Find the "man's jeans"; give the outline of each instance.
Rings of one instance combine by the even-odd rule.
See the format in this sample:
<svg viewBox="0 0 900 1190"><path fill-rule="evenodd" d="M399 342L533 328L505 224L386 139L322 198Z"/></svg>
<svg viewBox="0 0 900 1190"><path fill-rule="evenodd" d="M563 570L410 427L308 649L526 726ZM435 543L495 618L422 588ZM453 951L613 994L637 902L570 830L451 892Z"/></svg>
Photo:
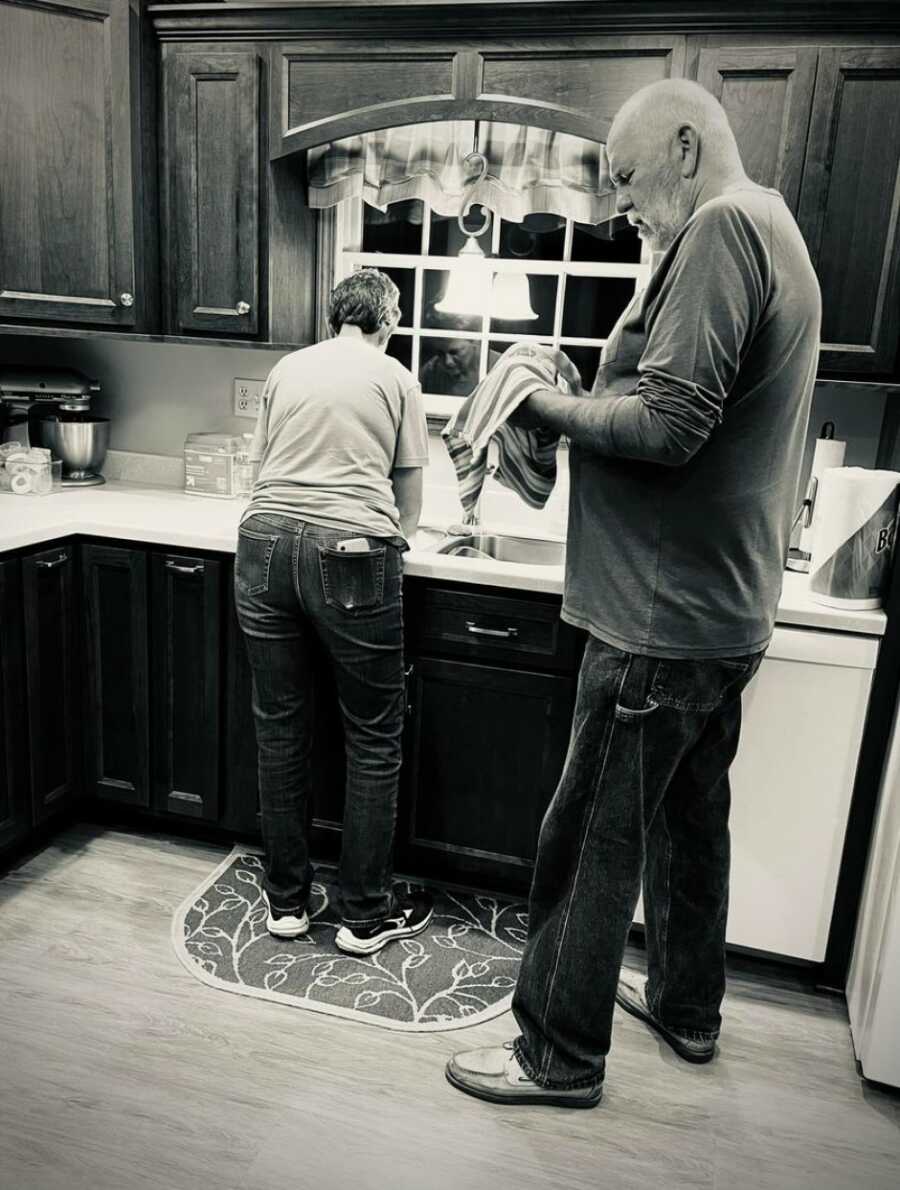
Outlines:
<svg viewBox="0 0 900 1190"><path fill-rule="evenodd" d="M235 569L235 600L252 670L266 892L273 909L299 913L307 905L313 873L308 850L308 827L311 811L311 752L314 705L311 652L313 637L320 642L332 665L344 728L347 774L340 874L343 921L350 926L381 921L396 908L391 885L404 708L402 593L402 557L399 545L384 538L367 537L367 552L340 552L336 543L366 534L309 524L292 517L264 513L249 517L240 527Z"/></svg>
<svg viewBox="0 0 900 1190"><path fill-rule="evenodd" d="M669 1027L707 1037L718 1035L725 984L725 935L730 869L728 770L736 752L740 731L741 693L760 664L762 653L734 659L664 660L625 653L591 637L583 658L569 749L562 777L542 824L530 897L528 938L512 1007L522 1034L515 1045L519 1061L530 1078L549 1087L583 1086L602 1076L610 1042L615 993L627 936L643 880L648 968L647 997L652 1013Z"/></svg>

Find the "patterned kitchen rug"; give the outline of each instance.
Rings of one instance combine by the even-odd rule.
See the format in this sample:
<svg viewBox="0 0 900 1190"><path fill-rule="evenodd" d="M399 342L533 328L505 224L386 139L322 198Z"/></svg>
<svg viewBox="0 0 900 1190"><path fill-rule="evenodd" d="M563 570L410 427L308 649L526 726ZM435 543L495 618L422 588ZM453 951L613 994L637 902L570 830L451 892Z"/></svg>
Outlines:
<svg viewBox="0 0 900 1190"><path fill-rule="evenodd" d="M309 934L294 940L273 939L265 929L266 910L261 893L262 864L259 855L237 847L174 911L171 941L180 960L195 977L212 987L397 1030L436 1031L467 1027L498 1016L509 1008L527 932L527 904L498 896L431 888L436 907L430 926L418 936L392 942L373 956L351 956L338 951L333 941L341 921L332 907L328 882L314 881L309 909ZM321 874L333 877L333 868Z"/></svg>

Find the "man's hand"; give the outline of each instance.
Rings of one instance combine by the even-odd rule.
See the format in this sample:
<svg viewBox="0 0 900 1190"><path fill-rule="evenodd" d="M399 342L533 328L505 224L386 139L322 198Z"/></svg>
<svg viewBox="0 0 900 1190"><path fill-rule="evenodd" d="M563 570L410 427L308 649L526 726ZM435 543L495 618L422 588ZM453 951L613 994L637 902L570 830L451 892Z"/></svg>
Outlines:
<svg viewBox="0 0 900 1190"><path fill-rule="evenodd" d="M508 423L520 429L528 431L540 428L544 423L533 407L534 403L530 397L526 397L507 418Z"/></svg>
<svg viewBox="0 0 900 1190"><path fill-rule="evenodd" d="M583 388L581 375L578 369L564 351L547 348L541 348L542 354L553 363L559 376L565 381L570 395L582 397L588 395Z"/></svg>

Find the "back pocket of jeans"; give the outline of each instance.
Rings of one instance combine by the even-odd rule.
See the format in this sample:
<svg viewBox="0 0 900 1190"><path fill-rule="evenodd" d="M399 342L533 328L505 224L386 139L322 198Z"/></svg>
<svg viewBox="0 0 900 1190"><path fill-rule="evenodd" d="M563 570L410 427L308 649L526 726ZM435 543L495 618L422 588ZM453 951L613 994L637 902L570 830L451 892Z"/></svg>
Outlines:
<svg viewBox="0 0 900 1190"><path fill-rule="evenodd" d="M383 600L386 548L382 546L363 552L342 551L326 546L319 546L319 561L323 595L327 605L349 613L359 613L380 606Z"/></svg>
<svg viewBox="0 0 900 1190"><path fill-rule="evenodd" d="M263 535L239 527L238 546L235 559L235 582L240 589L251 596L268 592L271 562L278 539L277 535Z"/></svg>

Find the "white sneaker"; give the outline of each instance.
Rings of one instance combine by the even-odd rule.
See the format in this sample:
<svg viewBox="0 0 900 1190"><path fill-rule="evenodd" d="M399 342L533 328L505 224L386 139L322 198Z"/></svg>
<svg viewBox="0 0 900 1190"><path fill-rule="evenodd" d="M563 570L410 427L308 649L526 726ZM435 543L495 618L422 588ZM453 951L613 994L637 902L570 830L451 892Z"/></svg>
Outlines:
<svg viewBox="0 0 900 1190"><path fill-rule="evenodd" d="M276 937L288 939L294 938L307 934L309 927L309 921L307 913L303 911L301 915L280 912L271 907L267 894L263 889L262 896L268 912L266 923L266 927L269 933Z"/></svg>

